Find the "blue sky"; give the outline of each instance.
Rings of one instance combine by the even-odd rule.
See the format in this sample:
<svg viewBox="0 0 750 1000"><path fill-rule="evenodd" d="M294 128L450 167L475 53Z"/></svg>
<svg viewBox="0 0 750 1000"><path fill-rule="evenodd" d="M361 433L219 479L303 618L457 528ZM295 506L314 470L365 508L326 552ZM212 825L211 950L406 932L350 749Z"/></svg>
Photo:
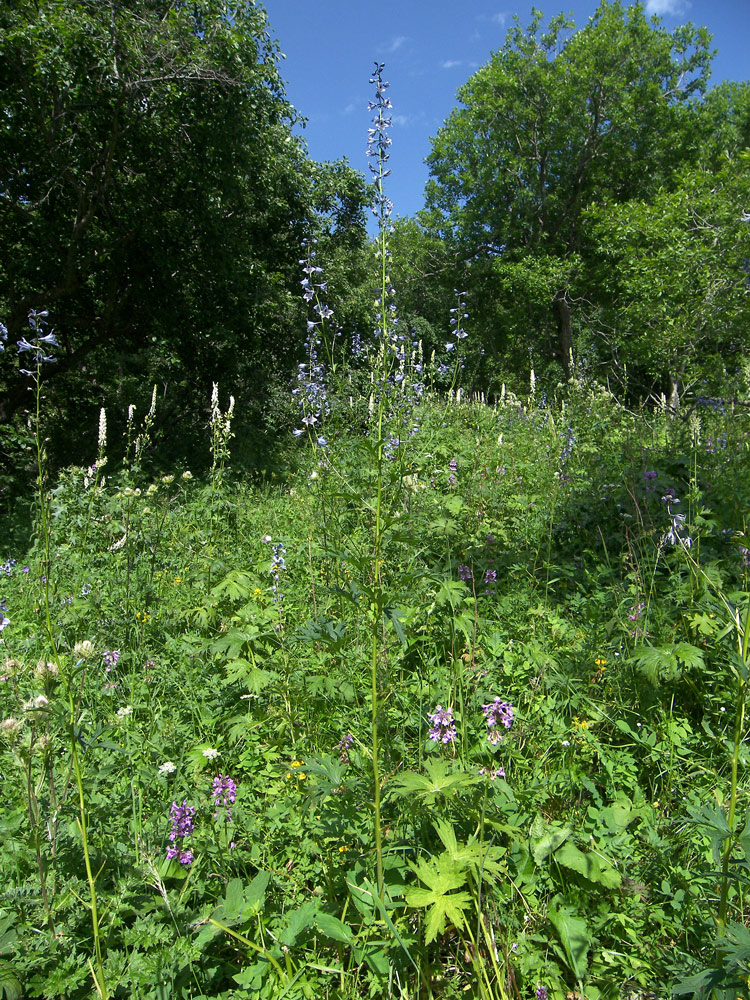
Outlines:
<svg viewBox="0 0 750 1000"><path fill-rule="evenodd" d="M456 91L501 45L516 13L524 26L529 23L532 4L548 17L563 11L581 28L598 7L598 0L536 0L535 4L513 0L380 0L375 4L357 0L263 0L272 31L286 57L279 65L289 100L308 121L303 133L310 155L319 161L346 158L356 168L367 172L366 146L369 117L367 105L372 89L368 82L375 59L386 64L384 76L391 84L390 95L393 105L392 154L388 193L395 204L395 215L412 215L422 207L424 186L429 173L423 161L430 151L430 141L457 103ZM711 82L750 79L750 0L647 0L647 12L660 16L667 30L688 21L709 28L716 51Z"/></svg>

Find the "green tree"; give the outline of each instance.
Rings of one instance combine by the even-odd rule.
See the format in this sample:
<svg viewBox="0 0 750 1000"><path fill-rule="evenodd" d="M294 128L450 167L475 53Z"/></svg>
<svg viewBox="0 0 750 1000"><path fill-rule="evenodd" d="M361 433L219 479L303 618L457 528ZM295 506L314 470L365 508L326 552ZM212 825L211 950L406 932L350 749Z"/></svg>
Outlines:
<svg viewBox="0 0 750 1000"><path fill-rule="evenodd" d="M654 386L666 389L672 395L703 384L722 395L733 390L750 347L750 317L747 310L750 266L750 226L743 218L743 207L750 203L750 151L727 159L725 168L716 174L697 168L686 171L675 191L660 190L650 201L632 200L622 205L601 205L589 210L590 235L595 254L592 269L600 304L598 334L606 343L608 356L612 359L611 374L623 382L639 379L645 392Z"/></svg>
<svg viewBox="0 0 750 1000"><path fill-rule="evenodd" d="M640 3L630 7L604 0L586 26L576 33L563 15L554 18L545 31L540 11L525 31L517 20L504 45L459 91L460 104L433 140L427 196L427 225L456 247L472 271L471 283L481 291L469 304L484 326L486 342L494 352L517 351L519 344L555 358L569 376L576 304L592 294L580 262L585 249L585 209L594 201L626 202L633 198L647 198L663 186L671 186L680 167L696 158L695 109L706 84L710 63L708 33L688 25L667 33L655 18L649 22Z"/></svg>
<svg viewBox="0 0 750 1000"><path fill-rule="evenodd" d="M297 114L286 100L278 70L279 53L260 3L209 0L21 0L0 7L0 314L8 326L11 345L23 333L29 309L47 309L61 344L56 365L49 367L49 395L67 432L86 406L148 398L150 382L160 382L174 407L171 420L206 422L195 398L208 402L212 378L263 408L263 388L290 368L304 335L298 267L300 241L312 228L345 229L364 242L363 188L349 168L314 168L292 130ZM24 380L17 375L14 350L0 355L0 422L8 421L26 399Z"/></svg>

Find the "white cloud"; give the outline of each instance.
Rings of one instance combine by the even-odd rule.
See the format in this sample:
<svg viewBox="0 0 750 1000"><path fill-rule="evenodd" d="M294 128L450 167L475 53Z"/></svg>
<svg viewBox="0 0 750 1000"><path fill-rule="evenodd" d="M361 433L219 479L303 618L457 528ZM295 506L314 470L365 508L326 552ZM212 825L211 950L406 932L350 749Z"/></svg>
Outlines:
<svg viewBox="0 0 750 1000"><path fill-rule="evenodd" d="M446 69L447 70L462 65L462 60L445 60L440 64L442 69Z"/></svg>
<svg viewBox="0 0 750 1000"><path fill-rule="evenodd" d="M407 40L407 36L396 36L390 44L386 51L388 54L392 54L402 47Z"/></svg>
<svg viewBox="0 0 750 1000"><path fill-rule="evenodd" d="M680 15L686 12L691 4L685 0L646 0L645 10L646 14L651 16Z"/></svg>
<svg viewBox="0 0 750 1000"><path fill-rule="evenodd" d="M490 21L504 27L506 23L509 16L507 12L500 12L490 16Z"/></svg>

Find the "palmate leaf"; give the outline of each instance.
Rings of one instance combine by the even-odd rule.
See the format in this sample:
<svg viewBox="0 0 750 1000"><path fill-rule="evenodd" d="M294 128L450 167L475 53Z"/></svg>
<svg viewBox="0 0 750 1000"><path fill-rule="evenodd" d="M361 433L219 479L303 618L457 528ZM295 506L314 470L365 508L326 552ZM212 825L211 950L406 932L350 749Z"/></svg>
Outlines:
<svg viewBox="0 0 750 1000"><path fill-rule="evenodd" d="M460 866L462 870L470 870L474 877L492 880L497 877L507 872L507 866L500 861L506 853L505 848L492 844L486 845L478 842L472 837L465 843L459 843L453 827L448 821L436 820L434 826L446 851L454 862Z"/></svg>
<svg viewBox="0 0 750 1000"><path fill-rule="evenodd" d="M479 779L471 773L464 771L449 772L449 763L443 760L427 761L425 768L428 773L424 775L415 772L407 771L394 780L390 794L395 797L411 796L415 795L427 802L433 802L439 794L453 794L460 789L468 787L477 783Z"/></svg>
<svg viewBox="0 0 750 1000"><path fill-rule="evenodd" d="M684 669L701 669L705 666L703 651L689 643L681 642L676 644L656 647L652 646L642 646L636 650L630 658L631 662L638 666L648 679L655 684L665 680L678 680Z"/></svg>
<svg viewBox="0 0 750 1000"><path fill-rule="evenodd" d="M425 941L428 945L445 930L448 920L460 929L465 926L464 911L472 905L472 896L466 891L454 891L465 885L466 879L463 866L453 859L447 851L436 857L410 866L417 876L428 888L414 888L407 891L405 897L407 904L413 907L426 909L425 922Z"/></svg>

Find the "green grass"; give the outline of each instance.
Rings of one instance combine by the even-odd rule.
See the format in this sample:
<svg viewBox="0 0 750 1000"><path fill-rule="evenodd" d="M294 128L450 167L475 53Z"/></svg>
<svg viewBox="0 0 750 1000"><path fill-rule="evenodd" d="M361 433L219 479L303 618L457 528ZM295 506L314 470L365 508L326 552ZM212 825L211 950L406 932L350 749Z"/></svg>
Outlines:
<svg viewBox="0 0 750 1000"><path fill-rule="evenodd" d="M630 413L600 388L570 385L562 400L543 406L508 398L499 406L423 402L419 434L395 447L378 472L378 443L339 422L326 449L280 454L277 480L251 483L234 480L222 439L212 441L214 475L201 482L182 470L152 480L138 467L66 470L42 497L49 528L37 517L37 540L0 578L8 623L2 632L0 995L78 999L97 995L134 998L534 997L541 986L551 998L668 997L677 986L684 996L746 997L750 957L745 890L750 874L746 725L748 572L744 532L750 496L747 416L705 410L689 421L661 412ZM194 807L194 832L174 844L194 856L190 866L167 858L172 802ZM514 705L514 722L493 745L481 709L498 697ZM452 709L458 737L446 745L430 741L428 716L438 704ZM237 782L230 823L211 795L220 774ZM285 567L271 573L273 546L285 545ZM686 515L672 545L670 512ZM378 739L378 769L373 769L373 717ZM681 504L662 501L670 487Z"/></svg>

